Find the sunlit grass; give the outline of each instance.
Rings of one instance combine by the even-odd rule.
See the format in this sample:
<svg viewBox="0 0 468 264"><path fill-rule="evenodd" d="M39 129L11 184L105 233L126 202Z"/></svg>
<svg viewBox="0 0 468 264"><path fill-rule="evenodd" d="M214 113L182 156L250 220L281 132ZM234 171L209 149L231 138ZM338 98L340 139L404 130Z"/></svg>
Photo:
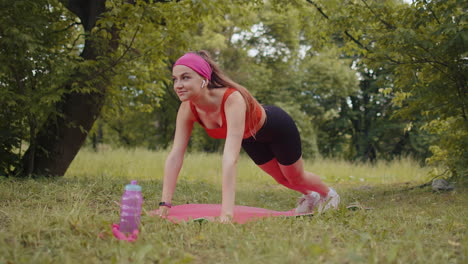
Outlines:
<svg viewBox="0 0 468 264"><path fill-rule="evenodd" d="M160 179L162 175L167 152L157 152L141 149L126 150L122 149L110 150L106 152L95 152L89 149L84 149L78 155L67 173L67 177L86 177L91 176L133 179L152 180ZM320 175L327 183L338 183L342 182L351 183L363 183L385 184L409 181L416 182L423 182L429 180L428 176L430 169L426 167L422 167L415 161L409 158L402 158L390 162L386 161L379 161L374 164L368 163L355 163L342 160L326 159L306 160L305 169ZM220 183L221 159L220 154L192 153L187 153L181 174L181 178L189 181L194 180L202 180L211 183ZM246 180L257 183L270 183L274 182L251 161L246 155L242 155L238 167L238 174L239 182Z"/></svg>
<svg viewBox="0 0 468 264"><path fill-rule="evenodd" d="M165 152L155 152L139 149L133 150L115 149L96 153L86 149L81 151L64 177L56 179L0 179L0 263L466 263L467 247L468 192L461 187L449 193L434 193L428 188L410 188L429 181L429 168L422 167L410 159L372 164L357 164L336 160L311 160L306 162L306 169L322 176L326 183L335 187L342 196L342 204L339 210L310 218L270 218L242 225L226 225L215 223L186 223L178 225L143 214L140 239L134 244L118 241L111 236L110 224L119 220L119 208L116 203L122 194L124 185L132 179L138 180L143 188L145 213L156 208L160 198ZM219 203L221 198L221 161L219 155L188 153L174 197L174 203ZM246 156L240 160L236 203L278 210L288 210L294 207L298 194L281 186L255 166ZM344 207L355 201L374 210L349 211Z"/></svg>

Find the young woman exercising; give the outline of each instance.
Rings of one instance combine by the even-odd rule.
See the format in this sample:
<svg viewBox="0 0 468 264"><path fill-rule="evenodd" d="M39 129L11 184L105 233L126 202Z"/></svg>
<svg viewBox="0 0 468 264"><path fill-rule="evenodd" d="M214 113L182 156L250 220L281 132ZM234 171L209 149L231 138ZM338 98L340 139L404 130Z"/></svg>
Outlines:
<svg viewBox="0 0 468 264"><path fill-rule="evenodd" d="M260 105L247 89L228 78L212 60L206 51L186 53L177 60L173 67L173 74L174 89L182 103L179 108L177 116L174 142L165 164L163 189L159 212L161 216L166 216L171 206L171 202L186 149L194 123L198 122L206 131L209 136L220 139L226 138L222 161L222 203L219 221L224 222L229 222L233 215L235 200L235 188L236 168L241 146L257 165L264 171L270 175L279 183L303 194L296 209L296 213L308 213L316 210L322 212L330 208L337 208L340 200L339 195L332 189L326 186L317 175L304 170L303 164L300 135L294 122L288 114L278 107Z"/></svg>

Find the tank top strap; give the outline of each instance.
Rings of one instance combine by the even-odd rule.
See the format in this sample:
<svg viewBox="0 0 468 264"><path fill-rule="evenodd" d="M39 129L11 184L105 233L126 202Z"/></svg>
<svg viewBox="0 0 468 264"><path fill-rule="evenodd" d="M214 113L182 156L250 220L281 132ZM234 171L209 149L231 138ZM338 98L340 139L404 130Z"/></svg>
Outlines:
<svg viewBox="0 0 468 264"><path fill-rule="evenodd" d="M236 89L232 88L226 88L228 89L224 92L223 101L221 103L221 112L224 119L226 117L224 113L224 104L225 104L227 99L233 92L237 91Z"/></svg>
<svg viewBox="0 0 468 264"><path fill-rule="evenodd" d="M227 99L232 93L238 91L234 88L229 88L225 91L221 105L221 112L223 127L226 127L227 123L224 107L225 106L225 102Z"/></svg>

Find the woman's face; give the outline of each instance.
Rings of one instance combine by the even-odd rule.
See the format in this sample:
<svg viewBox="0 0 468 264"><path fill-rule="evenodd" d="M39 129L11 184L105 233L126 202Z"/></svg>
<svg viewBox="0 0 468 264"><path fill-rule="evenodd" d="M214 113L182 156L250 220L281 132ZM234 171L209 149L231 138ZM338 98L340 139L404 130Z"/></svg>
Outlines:
<svg viewBox="0 0 468 264"><path fill-rule="evenodd" d="M173 69L173 87L180 100L183 101L192 100L200 95L204 81L202 77L197 73L190 68L186 66L182 65L176 65Z"/></svg>

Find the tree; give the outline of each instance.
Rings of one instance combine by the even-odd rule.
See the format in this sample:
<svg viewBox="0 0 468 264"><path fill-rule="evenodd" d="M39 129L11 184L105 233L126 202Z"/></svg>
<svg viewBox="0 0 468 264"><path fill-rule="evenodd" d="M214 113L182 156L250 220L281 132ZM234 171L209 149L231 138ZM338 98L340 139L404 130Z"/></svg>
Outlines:
<svg viewBox="0 0 468 264"><path fill-rule="evenodd" d="M342 58L335 48L336 44L327 42L322 38L320 30L310 27L310 23L315 23L317 16L304 9L304 4L293 2L286 4L282 1L269 1L271 5L267 5L258 17L258 21L254 27L255 31L249 34L247 33L241 43L245 47L253 54L257 65L261 65L264 70L257 75L262 81L258 83L255 90L257 97L262 103L280 105L293 116L301 132L304 156L309 157L320 156L319 149L324 143L324 135L328 134L323 125L328 120L332 119L339 110L340 104L340 98L345 98L357 89L357 81L355 72L350 68L350 61Z"/></svg>
<svg viewBox="0 0 468 264"><path fill-rule="evenodd" d="M172 89L172 82L166 80L161 91L161 95L156 97L135 91L134 86L121 88L128 92L120 93L119 101L125 101L129 103L118 103L106 104L103 117L104 127L108 133L104 140L110 140L109 137L117 138L114 143L121 145L141 146L162 149L167 148L172 141L176 115L180 102ZM240 30L250 23L250 19L246 19L247 14L253 17L255 12L255 4L247 8L240 6L230 6L229 11L221 15L217 13L209 13L197 20L192 27L186 29L185 33L187 44L185 51L205 49L211 52L215 59L227 73L241 83L246 79L236 72L231 72L231 69L243 68L247 63L242 62L245 57L236 56L243 52L231 46L231 38ZM222 141L210 139L203 130L196 125L189 143L189 151L206 151L211 152L218 151L222 146ZM167 61L165 66L168 72L166 76L170 76L170 72L173 61ZM146 137L142 131L152 131L151 137ZM148 103L149 98L158 98L152 103ZM118 105L127 105L131 103L131 107L121 107ZM139 120L134 120L137 115Z"/></svg>
<svg viewBox="0 0 468 264"><path fill-rule="evenodd" d="M357 88L356 74L349 68L349 60L340 60L340 54L333 52L333 48L326 49L322 46L312 47L319 43L314 36L305 37L304 34L319 34L311 31L308 25L313 18L309 17L305 21L300 15L304 7L282 3L279 7L268 2L262 8L261 13L254 10L240 14L231 14L223 20L218 20L208 16L201 24L195 42L194 49L204 48L210 50L225 71L236 80L248 88L261 103L279 105L292 115L298 126L302 136L304 157L311 157L319 155L317 136L322 130L321 122L327 118L331 118L330 113L338 111L340 98L344 98ZM212 151L216 150L221 146L219 141L213 141L205 137L203 133L195 131L192 142L196 149L208 150Z"/></svg>
<svg viewBox="0 0 468 264"><path fill-rule="evenodd" d="M64 92L63 85L71 74L71 70L75 65L78 52L76 47L65 45L76 37L74 29L75 23L66 10L56 2L44 0L34 1L16 1L12 2L1 0L0 5L0 89L0 174L8 175L14 173L15 168L21 167L22 143L29 142L29 153L34 154L42 149L36 139L36 134L49 113L55 113L53 105L59 101ZM30 174L35 160L26 157L23 162L25 166L24 173Z"/></svg>
<svg viewBox="0 0 468 264"><path fill-rule="evenodd" d="M299 42L303 28L299 19L300 9L293 6L287 6L277 9L267 3L262 9L259 16L259 10L234 9L228 14L221 16L210 15L200 19L198 24L190 30L193 39L188 50L195 50L204 49L209 50L216 60L227 74L248 88L262 103L280 105L292 115L297 122L302 135L304 148L304 155L310 157L318 154L316 137L319 126L314 125L313 119L319 119L305 110L313 105L306 100L318 101L317 97L301 95L304 89L311 89L315 93L319 93L335 95L353 90L356 85L355 77L349 67L340 62L338 53L325 52L312 61L320 66L308 63L316 54L298 56L302 47L306 45L310 46L310 42L301 46ZM165 121L175 118L175 110L178 100L172 100L173 95L168 87L168 92L160 103L161 107L153 109L154 114L148 115L139 114L141 118L147 117L153 120L145 119L147 123L155 121L159 124L168 124L173 129L173 123ZM218 151L222 146L222 142L218 140L212 140L201 130L196 126L189 145L189 150ZM124 116L132 116L131 111L120 111L109 114L109 123L127 137L123 141L129 141L128 135L138 135L129 122L121 122L128 119ZM324 86L320 87L313 79L321 77L331 80ZM167 138L166 142L158 139L158 145L163 145L171 141L166 135L158 133L160 139ZM274 75L274 71L283 73ZM163 109L172 109L169 113ZM258 54L252 55L253 49ZM339 107L336 102L333 107ZM127 131L120 129L126 127ZM164 111L164 116L159 112ZM288 26L288 30L283 29ZM308 87L302 83L307 83Z"/></svg>
<svg viewBox="0 0 468 264"><path fill-rule="evenodd" d="M376 69L385 69L392 73L382 86L382 93L394 93L393 104L398 107L397 116L408 119L423 118L422 128L433 133L439 140L431 147L433 154L429 161L446 167L448 175L465 178L467 174L468 155L467 150L468 142L467 93L466 42L468 35L466 24L467 19L465 2L457 0L437 1L416 0L409 6L399 1L354 1L344 2L307 0L329 23L328 31L338 34L347 40L344 50L353 55L360 54L367 65Z"/></svg>
<svg viewBox="0 0 468 264"><path fill-rule="evenodd" d="M48 57L48 53L56 48L71 51L59 53L58 60L71 56L71 60L59 68L67 73L58 75L61 82L55 86L53 101L48 109L41 107L37 109L44 118L31 129L25 129L21 122L29 116L20 112L10 111L9 107L3 113L2 119L9 120L19 118L18 124L6 129L7 144L1 144L3 152L10 157L18 152L15 148L24 140L30 144L20 161L2 163L2 170L7 174L11 174L12 165L18 175L38 174L51 175L63 175L85 140L88 133L99 115L104 104L118 97L121 87L132 87L136 83L140 84L136 90L148 93L161 91L168 77L167 63L180 54L188 44L184 31L192 27L192 23L207 14L221 14L229 11L231 4L223 1L115 1L95 0L83 1L71 0L60 3L54 0L37 2L25 0L15 4L4 5L6 14L13 13L16 19L30 13L23 7L33 3L41 11L40 15L33 15L32 20L42 16L46 22L35 25L31 23L27 25L31 31L41 36L51 29L60 28L58 22L62 23L68 22L69 27L60 27L71 36L80 36L75 40L71 37L62 42L52 43L51 48L40 51L38 56ZM19 95L14 89L33 79L22 76L16 83L2 81L2 85L12 92L7 102L13 102ZM32 48L26 45L20 50L12 50L10 46L4 49L6 53L30 53ZM15 129L23 131L29 130L30 138L10 136L15 134ZM25 69L29 76L34 76L37 71L33 66ZM47 84L41 83L36 89L41 92L47 90ZM44 70L46 77L52 76L52 71ZM26 43L32 43L37 40L25 38ZM80 50L79 56L71 54L76 49ZM27 60L30 64L36 63L36 58ZM52 13L63 19L53 19ZM49 59L51 66L57 61ZM44 43L40 43L42 48L48 46ZM247 1L238 1L239 6ZM7 24L3 23L2 31ZM11 39L4 39L5 43Z"/></svg>

